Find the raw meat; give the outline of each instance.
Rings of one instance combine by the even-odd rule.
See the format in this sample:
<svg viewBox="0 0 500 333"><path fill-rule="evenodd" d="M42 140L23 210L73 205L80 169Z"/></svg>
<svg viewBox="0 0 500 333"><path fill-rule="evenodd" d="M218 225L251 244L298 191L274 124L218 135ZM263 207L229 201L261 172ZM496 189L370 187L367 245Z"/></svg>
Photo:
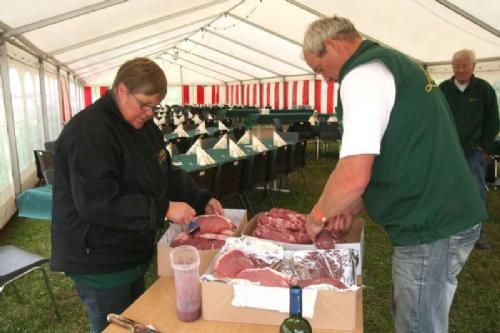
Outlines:
<svg viewBox="0 0 500 333"><path fill-rule="evenodd" d="M210 214L208 215L202 215L195 218L196 221L198 221L200 229L200 233L204 234L205 233L218 234L228 230L233 231L236 227L229 219L220 215Z"/></svg>
<svg viewBox="0 0 500 333"><path fill-rule="evenodd" d="M204 250L219 249L225 244L225 240L211 239L189 237L187 238L183 236L179 237L179 236L172 241L170 245L172 248L183 245L190 245L195 247L199 250ZM184 233L178 234L180 235Z"/></svg>
<svg viewBox="0 0 500 333"><path fill-rule="evenodd" d="M245 279L255 282L259 282L260 284L265 286L282 287L289 287L290 281L288 277L277 271L268 267L264 268L253 268L245 269L239 272L236 276L236 278Z"/></svg>
<svg viewBox="0 0 500 333"><path fill-rule="evenodd" d="M319 249L330 249L335 248L335 241L332 235L332 232L326 229L323 229L316 237L315 242L315 246Z"/></svg>
<svg viewBox="0 0 500 333"><path fill-rule="evenodd" d="M224 234L218 234L207 233L203 234L201 234L197 237L201 238L210 239L215 239L224 241L228 236Z"/></svg>
<svg viewBox="0 0 500 333"><path fill-rule="evenodd" d="M211 214L207 215L201 215L195 218L199 224L199 229L191 233L183 232L179 233L170 244L171 247L176 247L182 245L190 245L194 246L199 250L204 250L219 249L225 244L225 240L228 236L232 236L236 227L230 220L223 216Z"/></svg>
<svg viewBox="0 0 500 333"><path fill-rule="evenodd" d="M264 239L288 243L299 244L312 244L313 242L307 234L305 227L306 215L298 213L292 210L281 208L274 208L266 212L261 214L256 217L256 225L252 233L253 236ZM326 224L324 229L316 238L314 242L315 246L320 249L330 249L334 248L336 243L342 241L340 236L333 230L333 219Z"/></svg>
<svg viewBox="0 0 500 333"><path fill-rule="evenodd" d="M272 240L290 243L309 244L312 242L306 232L301 230L299 231L293 231L285 229L281 229L273 227L268 225L262 224L257 224L253 232L253 235L259 238Z"/></svg>
<svg viewBox="0 0 500 333"><path fill-rule="evenodd" d="M244 253L240 250L236 249L233 249L219 257L214 266L214 272L216 276L223 278L223 277L230 278L235 278L239 272L245 269L255 268L254 262Z"/></svg>

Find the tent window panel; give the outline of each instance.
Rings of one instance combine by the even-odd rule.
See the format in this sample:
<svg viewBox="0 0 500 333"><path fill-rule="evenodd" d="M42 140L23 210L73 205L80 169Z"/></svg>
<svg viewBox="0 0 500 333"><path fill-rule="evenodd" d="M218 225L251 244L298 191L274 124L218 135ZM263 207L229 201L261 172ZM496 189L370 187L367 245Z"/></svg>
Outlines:
<svg viewBox="0 0 500 333"><path fill-rule="evenodd" d="M12 103L14 118L16 143L19 163L20 172L28 168L31 154L30 156L29 152L31 149L30 145L29 132L25 115L22 85L17 69L13 68L9 69Z"/></svg>
<svg viewBox="0 0 500 333"><path fill-rule="evenodd" d="M4 105L2 83L0 79L0 192L4 192L5 188L12 185L11 173L9 141L8 136L7 128L6 115ZM6 198L0 197L0 206L4 202Z"/></svg>
<svg viewBox="0 0 500 333"><path fill-rule="evenodd" d="M43 134L43 123L39 85L39 79L38 75L33 75L29 72L24 72L24 94L26 118L30 132L30 146L34 149L43 149L44 145Z"/></svg>
<svg viewBox="0 0 500 333"><path fill-rule="evenodd" d="M167 90L167 94L165 98L162 102L162 104L172 105L177 104L182 104L182 100L181 87L179 86L172 86L174 87L169 87Z"/></svg>

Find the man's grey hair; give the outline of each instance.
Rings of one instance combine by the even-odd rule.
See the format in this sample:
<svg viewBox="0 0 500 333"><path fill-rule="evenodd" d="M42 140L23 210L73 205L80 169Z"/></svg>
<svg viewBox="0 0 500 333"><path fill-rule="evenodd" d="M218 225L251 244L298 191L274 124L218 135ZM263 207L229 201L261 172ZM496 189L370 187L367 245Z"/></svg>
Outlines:
<svg viewBox="0 0 500 333"><path fill-rule="evenodd" d="M327 38L334 39L339 39L350 40L361 36L354 26L351 21L346 18L335 16L331 17L320 19L310 24L304 36L303 49L303 54L312 53L320 56L324 54L325 48L324 42Z"/></svg>
<svg viewBox="0 0 500 333"><path fill-rule="evenodd" d="M471 60L472 63L476 63L476 59L475 52L471 49L463 49L458 51L453 54L452 61L456 59L467 57Z"/></svg>

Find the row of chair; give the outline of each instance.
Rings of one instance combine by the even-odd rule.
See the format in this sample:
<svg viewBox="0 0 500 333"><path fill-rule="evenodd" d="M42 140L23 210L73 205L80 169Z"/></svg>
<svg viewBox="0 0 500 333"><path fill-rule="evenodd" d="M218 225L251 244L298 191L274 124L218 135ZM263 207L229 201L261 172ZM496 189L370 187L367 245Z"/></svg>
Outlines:
<svg viewBox="0 0 500 333"><path fill-rule="evenodd" d="M323 151L326 152L330 144L341 140L341 136L338 122L329 123L325 122L318 123L320 124L316 126L313 126L307 121L303 122L295 122L288 127L288 132L293 132L298 134L300 140L315 140L317 148L316 149L316 158L319 158L320 142L321 142L323 147ZM277 132L278 131L284 131L284 129L280 119L278 118L273 118L273 124Z"/></svg>
<svg viewBox="0 0 500 333"><path fill-rule="evenodd" d="M271 188L273 182L280 180L285 180L290 188L291 184L287 175L297 172L309 192L302 170L305 165L306 148L307 143L304 139L294 144L282 146L272 151L265 151L242 159L229 161L213 167L199 171L195 171L190 173L195 182L201 187L213 192L218 198L223 199L237 195L243 207L247 209L252 216L253 208L248 196L248 192L258 187L263 187L273 206L277 206L276 201Z"/></svg>

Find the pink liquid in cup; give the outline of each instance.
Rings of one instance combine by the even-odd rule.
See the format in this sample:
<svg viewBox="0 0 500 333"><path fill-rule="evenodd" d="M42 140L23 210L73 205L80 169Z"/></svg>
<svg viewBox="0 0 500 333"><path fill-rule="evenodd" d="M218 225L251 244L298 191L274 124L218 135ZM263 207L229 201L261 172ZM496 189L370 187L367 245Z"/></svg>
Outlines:
<svg viewBox="0 0 500 333"><path fill-rule="evenodd" d="M174 273L174 278L176 295L177 315L178 319L182 321L189 322L196 320L201 317L201 288L199 280L199 255L197 249L192 246L181 246L173 249L171 253L171 263Z"/></svg>

